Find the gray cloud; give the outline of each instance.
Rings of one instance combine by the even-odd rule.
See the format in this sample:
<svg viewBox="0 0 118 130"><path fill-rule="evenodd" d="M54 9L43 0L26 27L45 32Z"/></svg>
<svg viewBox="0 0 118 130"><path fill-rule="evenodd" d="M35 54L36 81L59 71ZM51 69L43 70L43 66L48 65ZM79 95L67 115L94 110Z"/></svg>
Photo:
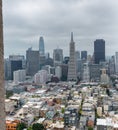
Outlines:
<svg viewBox="0 0 118 130"><path fill-rule="evenodd" d="M52 53L53 49L58 46L63 49L64 49L65 55L68 55L69 46L70 38L70 32L73 31L74 33L74 39L76 43L76 50L88 50L91 55L93 52L93 43L96 38L104 38L106 41L106 51L108 55L114 54L114 52L118 50L117 40L118 41L117 35L118 33L118 1L114 0L34 0L13 0L7 1L9 0L4 0L3 3L4 28L4 30L5 55L8 56L9 54L16 53L24 54L28 47L32 46L36 49L38 49L38 44L39 36L42 35L44 36L46 51Z"/></svg>

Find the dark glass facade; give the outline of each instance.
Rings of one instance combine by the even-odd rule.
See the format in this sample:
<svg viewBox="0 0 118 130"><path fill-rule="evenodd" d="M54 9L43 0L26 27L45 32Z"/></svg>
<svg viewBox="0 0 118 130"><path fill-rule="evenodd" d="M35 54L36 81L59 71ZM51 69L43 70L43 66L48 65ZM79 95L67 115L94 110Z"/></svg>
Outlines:
<svg viewBox="0 0 118 130"><path fill-rule="evenodd" d="M101 39L96 39L98 40L94 41L94 62L95 64L99 64L100 62L104 62L105 60L105 40Z"/></svg>
<svg viewBox="0 0 118 130"><path fill-rule="evenodd" d="M13 81L13 72L17 70L21 70L22 68L22 60L15 60L17 61L14 60L12 61L11 62L11 78Z"/></svg>
<svg viewBox="0 0 118 130"><path fill-rule="evenodd" d="M39 55L39 51L36 51L28 49L26 52L26 60L27 72L26 70L27 74L28 75L33 76L34 74L38 72L40 68L39 59L40 58Z"/></svg>
<svg viewBox="0 0 118 130"><path fill-rule="evenodd" d="M86 60L87 60L87 51L81 51L81 59Z"/></svg>

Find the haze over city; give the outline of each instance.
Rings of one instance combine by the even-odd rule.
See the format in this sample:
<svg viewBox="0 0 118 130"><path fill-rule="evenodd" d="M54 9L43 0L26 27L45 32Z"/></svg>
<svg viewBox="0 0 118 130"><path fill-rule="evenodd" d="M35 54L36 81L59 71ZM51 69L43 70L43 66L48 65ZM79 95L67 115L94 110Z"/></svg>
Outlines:
<svg viewBox="0 0 118 130"><path fill-rule="evenodd" d="M117 45L118 39L117 35L118 33L118 1L114 0L0 0L0 80L0 130L118 130L118 43Z"/></svg>
<svg viewBox="0 0 118 130"><path fill-rule="evenodd" d="M114 55L114 52L117 51L118 45L117 46L118 36L117 38L118 30L118 24L117 26L118 20L118 1L114 0L67 0L69 1L63 0L34 0L20 0L21 1L15 0L3 0L3 10L4 32L4 39L5 57L7 57L11 54L25 54L27 49L32 46L35 51L38 47L39 39L40 35L44 37L46 51L52 54L53 50L58 46L64 50L64 55L69 55L70 32L74 32L74 40L76 44L76 50L87 50L89 54L93 54L93 48L95 39L104 39L106 42L106 55Z"/></svg>

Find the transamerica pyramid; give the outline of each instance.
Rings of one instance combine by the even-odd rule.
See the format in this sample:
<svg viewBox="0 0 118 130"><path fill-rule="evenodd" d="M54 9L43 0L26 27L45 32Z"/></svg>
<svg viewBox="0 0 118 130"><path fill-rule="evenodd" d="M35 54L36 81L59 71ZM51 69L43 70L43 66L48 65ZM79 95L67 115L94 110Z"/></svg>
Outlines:
<svg viewBox="0 0 118 130"><path fill-rule="evenodd" d="M71 32L71 36L70 49L70 57L68 65L68 81L76 81L77 80L76 67L75 54L75 42L73 40L73 32Z"/></svg>

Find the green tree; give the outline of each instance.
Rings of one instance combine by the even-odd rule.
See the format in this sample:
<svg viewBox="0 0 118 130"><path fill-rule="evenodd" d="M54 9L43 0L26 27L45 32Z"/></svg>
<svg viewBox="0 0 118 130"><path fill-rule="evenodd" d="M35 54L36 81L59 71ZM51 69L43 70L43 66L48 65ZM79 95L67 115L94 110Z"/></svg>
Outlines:
<svg viewBox="0 0 118 130"><path fill-rule="evenodd" d="M93 130L93 128L92 127L88 127L88 130Z"/></svg>
<svg viewBox="0 0 118 130"><path fill-rule="evenodd" d="M7 90L6 93L6 97L7 99L13 95L13 91Z"/></svg>
<svg viewBox="0 0 118 130"><path fill-rule="evenodd" d="M43 125L44 124L36 123L32 125L32 130L45 130L45 129Z"/></svg>
<svg viewBox="0 0 118 130"><path fill-rule="evenodd" d="M26 130L32 130L32 126L31 126Z"/></svg>
<svg viewBox="0 0 118 130"><path fill-rule="evenodd" d="M16 130L24 130L22 129L26 128L26 124L24 123L19 123L17 126Z"/></svg>
<svg viewBox="0 0 118 130"><path fill-rule="evenodd" d="M66 108L63 108L62 107L61 111L64 115L65 109Z"/></svg>

